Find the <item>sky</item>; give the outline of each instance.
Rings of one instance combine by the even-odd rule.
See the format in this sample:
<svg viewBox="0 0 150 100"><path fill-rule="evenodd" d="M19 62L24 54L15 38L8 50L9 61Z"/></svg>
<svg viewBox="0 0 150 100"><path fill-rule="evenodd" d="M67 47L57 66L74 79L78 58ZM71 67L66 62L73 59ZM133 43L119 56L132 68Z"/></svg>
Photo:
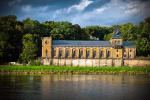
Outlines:
<svg viewBox="0 0 150 100"><path fill-rule="evenodd" d="M137 24L142 21L145 20L143 19L150 16L150 0L1 0L0 3L0 16L11 15L16 15L18 19L19 20L23 20L27 18L29 18L40 21L40 22L49 21L68 21L74 24L78 24L83 27L85 26L98 25L108 26L118 24L122 24L131 22L132 23Z"/></svg>

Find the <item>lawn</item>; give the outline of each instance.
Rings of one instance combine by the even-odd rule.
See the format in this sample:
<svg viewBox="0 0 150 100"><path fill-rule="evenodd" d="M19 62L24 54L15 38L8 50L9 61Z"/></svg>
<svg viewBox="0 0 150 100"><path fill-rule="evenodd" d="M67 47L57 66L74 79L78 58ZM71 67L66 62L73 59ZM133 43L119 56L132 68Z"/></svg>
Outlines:
<svg viewBox="0 0 150 100"><path fill-rule="evenodd" d="M45 73L43 72L50 73L72 73L87 74L91 74L95 73L93 74L104 73L109 73L113 74L118 73L128 73L137 74L135 73L140 74L150 74L150 67L129 67L125 66L121 67L81 67L65 66L0 66L0 73L5 72L33 72L38 73L40 72Z"/></svg>

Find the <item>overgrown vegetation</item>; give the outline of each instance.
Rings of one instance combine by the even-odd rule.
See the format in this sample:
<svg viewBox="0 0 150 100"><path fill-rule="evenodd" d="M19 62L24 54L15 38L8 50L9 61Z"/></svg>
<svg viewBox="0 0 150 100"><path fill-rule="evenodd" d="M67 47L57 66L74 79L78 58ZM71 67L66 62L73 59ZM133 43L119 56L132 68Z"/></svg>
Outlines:
<svg viewBox="0 0 150 100"><path fill-rule="evenodd" d="M17 61L19 57L21 58L25 58L24 52L27 50L26 45L28 43L24 43L24 37L26 37L26 35L30 33L31 37L27 38L30 40L34 40L32 45L30 44L35 52L33 53L32 54L30 58L36 58L41 57L41 37L48 36L52 35L53 39L82 40L108 40L110 39L114 29L115 25L107 27L101 26L89 26L82 28L77 24L73 25L72 23L68 22L60 22L48 21L40 23L39 21L30 19L28 18L22 21L18 21L16 16L12 15L8 16L1 16L0 19L0 63L2 63L12 61ZM146 56L146 57L150 55L150 17L149 17L144 20L144 21L137 25L135 25L131 23L123 24L119 25L121 31L123 35L123 39L126 40L131 40L136 42L137 46L137 52L138 56ZM28 62L32 59L29 59L29 61L26 61L27 59L23 62ZM36 44L36 48L35 46L34 44Z"/></svg>
<svg viewBox="0 0 150 100"><path fill-rule="evenodd" d="M122 67L93 67L95 68L91 67L75 67L69 66L71 67L67 66L0 66L0 72L17 72L15 71L20 72L34 72L32 73L37 72L37 73L39 72L43 72L43 74L48 72L49 73L53 72L56 73L77 73L81 74L80 73L88 74L92 73L90 74L95 73L93 74L98 73L96 74L101 73L128 73L139 74L137 73L145 74L149 74L150 72L150 68L148 67L124 67L126 66Z"/></svg>

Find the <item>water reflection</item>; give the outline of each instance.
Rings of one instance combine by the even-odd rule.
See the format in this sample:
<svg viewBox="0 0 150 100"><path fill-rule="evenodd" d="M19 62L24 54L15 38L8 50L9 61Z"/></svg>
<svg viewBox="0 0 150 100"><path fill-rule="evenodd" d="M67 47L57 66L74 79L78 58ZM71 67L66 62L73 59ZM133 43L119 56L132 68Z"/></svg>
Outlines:
<svg viewBox="0 0 150 100"><path fill-rule="evenodd" d="M57 75L37 76L23 76L1 75L0 78L0 100L35 100L33 99L42 100L123 100L121 99L128 100L141 100L145 98L150 98L149 94L150 92L150 76L141 76L143 75L137 76L117 75Z"/></svg>

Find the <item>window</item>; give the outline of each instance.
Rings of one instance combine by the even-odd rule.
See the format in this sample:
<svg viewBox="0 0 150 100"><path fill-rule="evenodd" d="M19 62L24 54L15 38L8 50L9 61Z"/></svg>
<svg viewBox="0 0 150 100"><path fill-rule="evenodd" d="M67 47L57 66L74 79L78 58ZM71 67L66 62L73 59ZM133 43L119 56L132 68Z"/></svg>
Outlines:
<svg viewBox="0 0 150 100"><path fill-rule="evenodd" d="M117 57L118 59L118 55L117 53Z"/></svg>
<svg viewBox="0 0 150 100"><path fill-rule="evenodd" d="M125 59L126 58L126 54L124 54Z"/></svg>
<svg viewBox="0 0 150 100"><path fill-rule="evenodd" d="M88 49L86 52L86 58L90 58L90 51Z"/></svg>
<svg viewBox="0 0 150 100"><path fill-rule="evenodd" d="M56 49L53 49L53 53L54 51L53 56L56 57Z"/></svg>
<svg viewBox="0 0 150 100"><path fill-rule="evenodd" d="M83 56L83 50L81 48L79 51L79 58L82 58Z"/></svg>
<svg viewBox="0 0 150 100"><path fill-rule="evenodd" d="M118 48L116 51L118 52Z"/></svg>
<svg viewBox="0 0 150 100"><path fill-rule="evenodd" d="M61 48L59 51L59 59L60 57L61 59L63 54L61 53L63 53Z"/></svg>
<svg viewBox="0 0 150 100"><path fill-rule="evenodd" d="M48 50L46 48L45 55L46 53L46 58L48 58Z"/></svg>
<svg viewBox="0 0 150 100"><path fill-rule="evenodd" d="M47 39L45 42L46 46L48 43Z"/></svg>
<svg viewBox="0 0 150 100"><path fill-rule="evenodd" d="M76 50L74 48L72 52L72 57L75 58L76 52Z"/></svg>
<svg viewBox="0 0 150 100"><path fill-rule="evenodd" d="M104 55L103 56L103 51L100 51L100 57L101 59Z"/></svg>
<svg viewBox="0 0 150 100"><path fill-rule="evenodd" d="M69 51L70 50L66 49L66 58L70 57L69 56Z"/></svg>
<svg viewBox="0 0 150 100"><path fill-rule="evenodd" d="M124 51L125 52L126 52L125 48Z"/></svg>
<svg viewBox="0 0 150 100"><path fill-rule="evenodd" d="M96 50L94 50L93 53L93 57L96 58Z"/></svg>
<svg viewBox="0 0 150 100"><path fill-rule="evenodd" d="M132 50L129 51L132 52Z"/></svg>
<svg viewBox="0 0 150 100"><path fill-rule="evenodd" d="M110 55L110 51L107 51L107 56L109 59Z"/></svg>

